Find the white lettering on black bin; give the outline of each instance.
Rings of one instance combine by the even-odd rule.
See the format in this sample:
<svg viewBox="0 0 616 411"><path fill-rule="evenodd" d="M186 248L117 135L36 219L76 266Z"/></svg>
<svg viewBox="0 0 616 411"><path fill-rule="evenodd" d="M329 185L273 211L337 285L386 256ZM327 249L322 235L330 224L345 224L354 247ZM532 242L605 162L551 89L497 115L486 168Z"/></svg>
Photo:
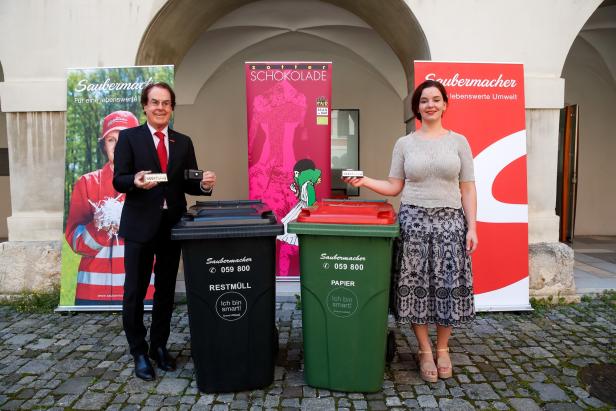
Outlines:
<svg viewBox="0 0 616 411"><path fill-rule="evenodd" d="M339 287L333 289L328 293L326 302L328 310L335 316L341 318L351 317L357 310L358 306L358 298L354 292L346 288Z"/></svg>
<svg viewBox="0 0 616 411"><path fill-rule="evenodd" d="M221 294L216 301L216 312L220 318L226 321L235 321L241 319L247 311L247 302L244 296L237 292L226 292Z"/></svg>

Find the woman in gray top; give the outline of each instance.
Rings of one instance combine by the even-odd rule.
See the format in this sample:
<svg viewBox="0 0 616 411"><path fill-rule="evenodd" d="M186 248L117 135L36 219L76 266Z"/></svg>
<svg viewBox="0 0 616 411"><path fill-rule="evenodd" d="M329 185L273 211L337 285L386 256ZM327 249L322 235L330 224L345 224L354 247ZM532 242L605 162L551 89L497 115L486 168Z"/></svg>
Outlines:
<svg viewBox="0 0 616 411"><path fill-rule="evenodd" d="M419 345L418 358L421 378L429 382L436 382L438 378L449 378L453 375L448 343L453 326L473 321L475 315L470 254L477 248L478 240L476 229L476 195L472 153L465 137L443 127L442 117L447 108L448 99L444 85L429 79L418 86L412 96L412 111L422 125L418 130L399 139L394 147L388 180L379 180L367 177L359 178L345 178L346 182L356 187L366 187L382 195L395 196L402 192L399 220L401 227L401 239L398 252L399 272L396 279L393 297L397 311L396 316L400 323L411 323ZM427 324L436 324L437 335L435 364Z"/></svg>

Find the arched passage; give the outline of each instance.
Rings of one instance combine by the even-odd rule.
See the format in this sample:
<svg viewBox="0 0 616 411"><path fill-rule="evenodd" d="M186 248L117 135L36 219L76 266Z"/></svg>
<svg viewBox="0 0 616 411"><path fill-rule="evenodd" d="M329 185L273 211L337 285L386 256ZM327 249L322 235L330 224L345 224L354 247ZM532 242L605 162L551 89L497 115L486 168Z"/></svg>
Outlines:
<svg viewBox="0 0 616 411"><path fill-rule="evenodd" d="M216 170L219 176L216 198L245 198L247 194L246 119L243 62L251 60L306 60L334 62L333 87L333 108L360 109L360 166L367 173L383 177L387 175L391 149L396 138L404 134L406 129L403 102L413 84L413 60L430 58L425 37L405 2L397 0L387 2L332 0L312 0L210 1L172 1L165 5L151 23L142 40L136 60L137 64L175 64L178 101L175 118L176 127L194 138L200 166Z"/></svg>
<svg viewBox="0 0 616 411"><path fill-rule="evenodd" d="M206 31L222 17L241 7L259 0L213 0L206 2L198 0L170 0L161 9L151 22L144 34L136 58L136 64L173 64L178 66L188 51L202 33ZM385 2L376 2L369 0L313 0L312 3L328 3L348 11L366 22L389 46L398 58L408 76L408 86L410 91L412 84L413 60L422 58L427 60L430 56L426 39L414 15L403 0L392 0ZM288 8L297 8L297 2L289 2ZM298 7L297 12L301 12Z"/></svg>
<svg viewBox="0 0 616 411"><path fill-rule="evenodd" d="M578 111L577 121L579 134L577 154L577 198L575 210L575 235L607 235L616 236L616 220L613 216L613 211L616 207L616 192L613 188L613 177L616 173L616 163L614 159L616 144L613 115L616 104L616 28L616 0L606 0L601 4L584 25L572 45L563 68L562 76L565 80L565 105L577 105Z"/></svg>

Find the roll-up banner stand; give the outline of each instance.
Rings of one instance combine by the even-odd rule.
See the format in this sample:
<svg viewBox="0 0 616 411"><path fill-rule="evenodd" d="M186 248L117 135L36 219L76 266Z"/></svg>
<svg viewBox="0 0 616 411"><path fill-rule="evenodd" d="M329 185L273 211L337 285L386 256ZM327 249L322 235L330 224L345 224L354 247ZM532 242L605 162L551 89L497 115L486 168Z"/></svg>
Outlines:
<svg viewBox="0 0 616 411"><path fill-rule="evenodd" d="M330 195L331 161L330 157L331 105L331 83L332 63L299 61L281 62L245 62L247 108L249 199L261 199L274 211L279 222L285 224L285 233L277 237L277 279L297 281L299 274L299 252L297 236L286 231L287 223L295 219L302 208Z"/></svg>
<svg viewBox="0 0 616 411"><path fill-rule="evenodd" d="M174 66L140 66L134 67L83 68L68 69L67 84L66 147L61 282L60 304L57 311L121 311L124 279L124 243L117 233L125 195L115 191L112 185L113 169L113 152L119 131L125 128L137 126L146 120L140 102L141 90L150 83L163 81L173 85ZM145 308L150 310L154 289L153 275L146 296Z"/></svg>
<svg viewBox="0 0 616 411"><path fill-rule="evenodd" d="M530 309L529 299L528 252L528 217L524 77L523 65L518 63L491 63L415 61L415 86L428 79L440 81L446 88L449 98L449 104L443 119L444 127L465 135L469 142L473 153L478 201L477 226L479 241L479 247L473 255L474 291L477 310L489 311L524 310Z"/></svg>

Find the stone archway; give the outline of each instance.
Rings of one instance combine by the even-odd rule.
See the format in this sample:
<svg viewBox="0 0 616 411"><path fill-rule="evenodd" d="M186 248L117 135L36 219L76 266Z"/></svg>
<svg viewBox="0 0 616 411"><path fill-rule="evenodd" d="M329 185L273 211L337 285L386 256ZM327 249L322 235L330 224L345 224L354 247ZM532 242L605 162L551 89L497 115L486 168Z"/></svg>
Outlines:
<svg viewBox="0 0 616 411"><path fill-rule="evenodd" d="M411 125L407 94L413 87L413 60L430 58L425 36L405 1L399 0L385 2L334 0L266 0L254 1L242 0L201 2L171 0L162 7L145 32L136 59L136 64L174 64L176 68L175 88L178 100L175 120L178 128L194 136L199 164L205 163L237 178L232 181L222 182L216 194L224 198L243 196L247 183L241 179L243 169L239 166L230 166L228 159L237 156L237 148L244 144L245 132L241 125L245 106L241 72L234 72L232 81L224 72L242 67L244 61L264 59L269 60L307 59L334 60L333 108L362 108L363 130L360 151L366 153L360 161L365 171L380 175L383 161L388 162L393 142ZM213 160L203 153L215 146L219 154ZM357 75L352 81L347 74L371 72L368 76ZM203 94L218 95L219 99L198 97ZM225 141L213 140L213 135L224 136ZM358 96L360 88L367 88L363 96ZM213 112L218 114L213 118L204 119ZM180 26L184 29L180 31L169 29ZM220 87L229 87L223 93ZM241 153L237 162L242 163ZM236 117L230 118L231 110Z"/></svg>
<svg viewBox="0 0 616 411"><path fill-rule="evenodd" d="M136 58L136 64L173 64L178 66L187 52L199 36L219 19L234 10L256 0L213 0L206 2L198 0L170 0L164 5L151 22L144 34ZM414 15L403 0L393 0L385 2L376 2L369 0L321 0L344 9L358 16L374 29L391 48L400 61L407 76L407 90L413 90L413 59L429 59L430 55L426 38Z"/></svg>
<svg viewBox="0 0 616 411"><path fill-rule="evenodd" d="M610 153L616 152L616 141L613 137L613 108L616 104L616 30L616 0L605 0L593 13L582 28L572 44L563 67L562 76L565 80L565 104L579 106L579 132L577 206L575 222L575 235L607 235L616 236L616 222L613 218L613 211L616 206L616 193L613 189L612 177L616 172L616 166Z"/></svg>

